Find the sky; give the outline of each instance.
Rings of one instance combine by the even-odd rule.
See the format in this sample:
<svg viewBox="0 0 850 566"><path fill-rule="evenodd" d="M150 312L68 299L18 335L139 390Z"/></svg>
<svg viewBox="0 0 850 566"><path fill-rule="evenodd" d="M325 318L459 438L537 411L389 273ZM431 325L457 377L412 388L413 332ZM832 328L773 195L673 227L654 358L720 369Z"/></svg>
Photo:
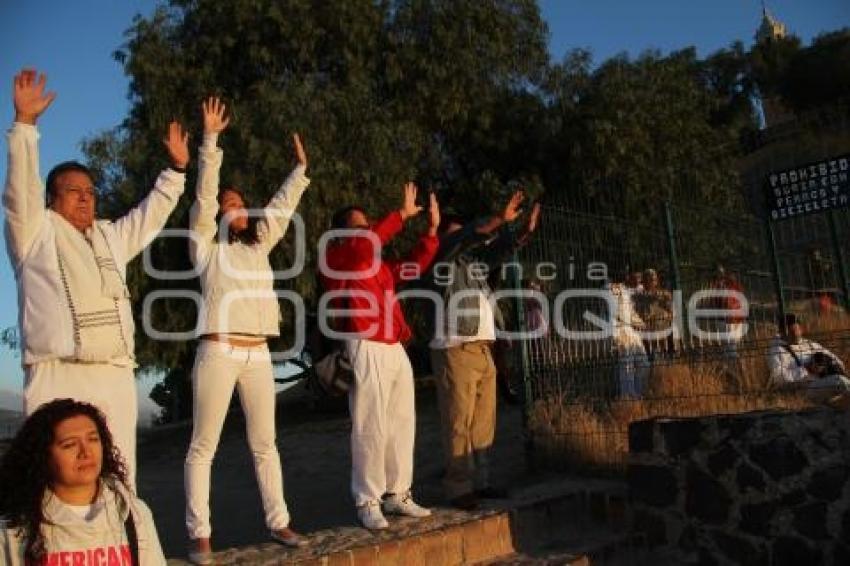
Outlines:
<svg viewBox="0 0 850 566"><path fill-rule="evenodd" d="M31 66L48 73L48 87L59 94L39 123L41 175L45 175L51 164L70 159L81 159L80 140L120 124L128 109L127 92L128 80L111 54L124 43L123 35L135 14L150 15L158 2L154 0L32 0L26 1L0 0L0 85L0 116L12 121L11 79L22 66ZM556 61L573 48L590 48L597 64L623 51L634 57L648 49L657 49L664 53L694 45L703 57L740 39L749 47L761 19L761 3L755 0L541 0L541 11L550 28L550 52ZM768 9L806 43L820 33L850 26L850 0L769 0ZM0 408L19 408L23 376L18 355L0 347ZM16 286L11 267L4 253L0 252L0 329L17 324ZM141 414L149 414L154 407L146 397L153 380L140 383ZM0 160L0 178L6 179L6 159Z"/></svg>

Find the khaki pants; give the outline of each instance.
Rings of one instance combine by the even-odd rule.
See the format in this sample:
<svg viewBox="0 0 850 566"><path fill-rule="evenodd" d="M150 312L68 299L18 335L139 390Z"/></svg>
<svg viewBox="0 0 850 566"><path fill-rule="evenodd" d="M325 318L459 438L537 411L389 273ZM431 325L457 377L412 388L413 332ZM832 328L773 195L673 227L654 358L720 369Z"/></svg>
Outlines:
<svg viewBox="0 0 850 566"><path fill-rule="evenodd" d="M432 364L436 381L446 463L446 474L444 480L445 495L451 499L488 486L489 480L489 467L488 456L494 440L496 415L496 371L489 343L481 341L463 344L447 349L431 349Z"/></svg>

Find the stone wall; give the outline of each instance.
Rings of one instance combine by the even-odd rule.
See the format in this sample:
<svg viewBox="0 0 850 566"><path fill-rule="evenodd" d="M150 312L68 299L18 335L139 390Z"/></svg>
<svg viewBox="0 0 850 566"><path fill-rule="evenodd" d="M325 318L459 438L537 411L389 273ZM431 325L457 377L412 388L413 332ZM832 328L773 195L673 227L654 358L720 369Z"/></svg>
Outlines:
<svg viewBox="0 0 850 566"><path fill-rule="evenodd" d="M633 423L629 430L628 484L636 528L644 534L650 544L676 550L680 563L770 565L850 565L850 413L825 409L785 413L763 412L683 419L655 419Z"/></svg>

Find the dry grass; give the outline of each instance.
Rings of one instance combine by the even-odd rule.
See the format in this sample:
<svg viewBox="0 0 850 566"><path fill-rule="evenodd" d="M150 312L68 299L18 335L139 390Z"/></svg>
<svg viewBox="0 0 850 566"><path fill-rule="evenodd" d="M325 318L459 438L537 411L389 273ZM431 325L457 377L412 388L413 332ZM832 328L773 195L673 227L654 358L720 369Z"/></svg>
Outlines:
<svg viewBox="0 0 850 566"><path fill-rule="evenodd" d="M535 402L530 411L529 426L534 436L535 447L546 462L560 467L620 470L626 464L628 449L628 427L631 422L657 417L688 417L718 414L733 414L764 410L791 410L811 406L801 394L774 391L766 387L766 362L760 357L742 360L742 378L731 376L721 364L709 362L691 364L677 363L655 367L650 378L645 398L637 400L620 400L594 404L563 398L552 398Z"/></svg>
<svg viewBox="0 0 850 566"><path fill-rule="evenodd" d="M722 361L701 359L661 363L653 367L643 400L604 400L591 397L581 398L574 394L554 395L534 402L529 413L529 427L534 437L536 451L547 464L567 468L621 470L627 461L628 443L628 427L631 422L657 417L687 417L769 410L795 410L812 406L801 393L774 390L769 384L766 354L767 345L777 331L773 323L757 322L751 324L747 339L739 350L740 358L737 372ZM845 363L850 362L850 315L839 309L829 313L803 312L807 305L792 305L793 311L803 314L808 336L837 354ZM613 379L614 368L610 367L583 370L579 381L589 383Z"/></svg>

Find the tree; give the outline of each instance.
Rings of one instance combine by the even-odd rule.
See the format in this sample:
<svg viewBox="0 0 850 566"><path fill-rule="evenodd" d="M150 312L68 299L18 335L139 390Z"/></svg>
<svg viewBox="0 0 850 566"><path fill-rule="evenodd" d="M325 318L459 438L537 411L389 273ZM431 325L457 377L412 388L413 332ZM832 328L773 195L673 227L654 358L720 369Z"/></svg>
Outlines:
<svg viewBox="0 0 850 566"><path fill-rule="evenodd" d="M130 112L119 128L86 141L85 151L99 174L106 193L102 213L118 215L139 199L163 164L159 141L162 125L175 116L199 133L200 100L213 93L225 99L234 119L220 143L225 153L222 183L239 186L254 205L262 205L292 168L288 134L300 131L310 154L312 183L299 208L306 225L307 270L297 278L277 284L295 290L309 301L315 300L315 243L336 208L355 202L378 215L396 204L403 181L413 178L459 190L483 184L489 190L503 190L507 180L528 174L520 161L526 140L503 115L533 88L546 69L546 29L534 0L494 0L486 2L451 2L446 0L325 2L320 0L235 0L227 3L204 0L171 0L148 18L137 18L126 34L127 42L114 56L130 77ZM193 342L156 342L139 333L136 356L143 370L170 370L169 380L177 379L192 356ZM154 302L150 315L151 325L164 332L192 329L197 312L188 300ZM185 270L190 268L184 239L158 238L150 253L159 269ZM132 264L127 279L134 296L141 298L156 289L198 289L196 280L162 281L144 275L140 262ZM188 190L168 226L186 226L195 171L190 165ZM291 234L287 243L277 247L271 259L274 266L290 265L293 253ZM174 386L167 384L156 390L157 403L171 408ZM474 200L456 199L455 206L475 211L481 203L497 202L493 197ZM540 108L533 96L527 96L518 107ZM142 328L140 299L135 306L138 328ZM502 140L482 148L476 144L482 140ZM288 319L281 331L286 335L295 321Z"/></svg>
<svg viewBox="0 0 850 566"><path fill-rule="evenodd" d="M797 52L791 60L779 81L779 90L783 98L795 111L799 112L823 106L846 99L850 93L850 27L838 31L821 35L815 38L810 46Z"/></svg>

